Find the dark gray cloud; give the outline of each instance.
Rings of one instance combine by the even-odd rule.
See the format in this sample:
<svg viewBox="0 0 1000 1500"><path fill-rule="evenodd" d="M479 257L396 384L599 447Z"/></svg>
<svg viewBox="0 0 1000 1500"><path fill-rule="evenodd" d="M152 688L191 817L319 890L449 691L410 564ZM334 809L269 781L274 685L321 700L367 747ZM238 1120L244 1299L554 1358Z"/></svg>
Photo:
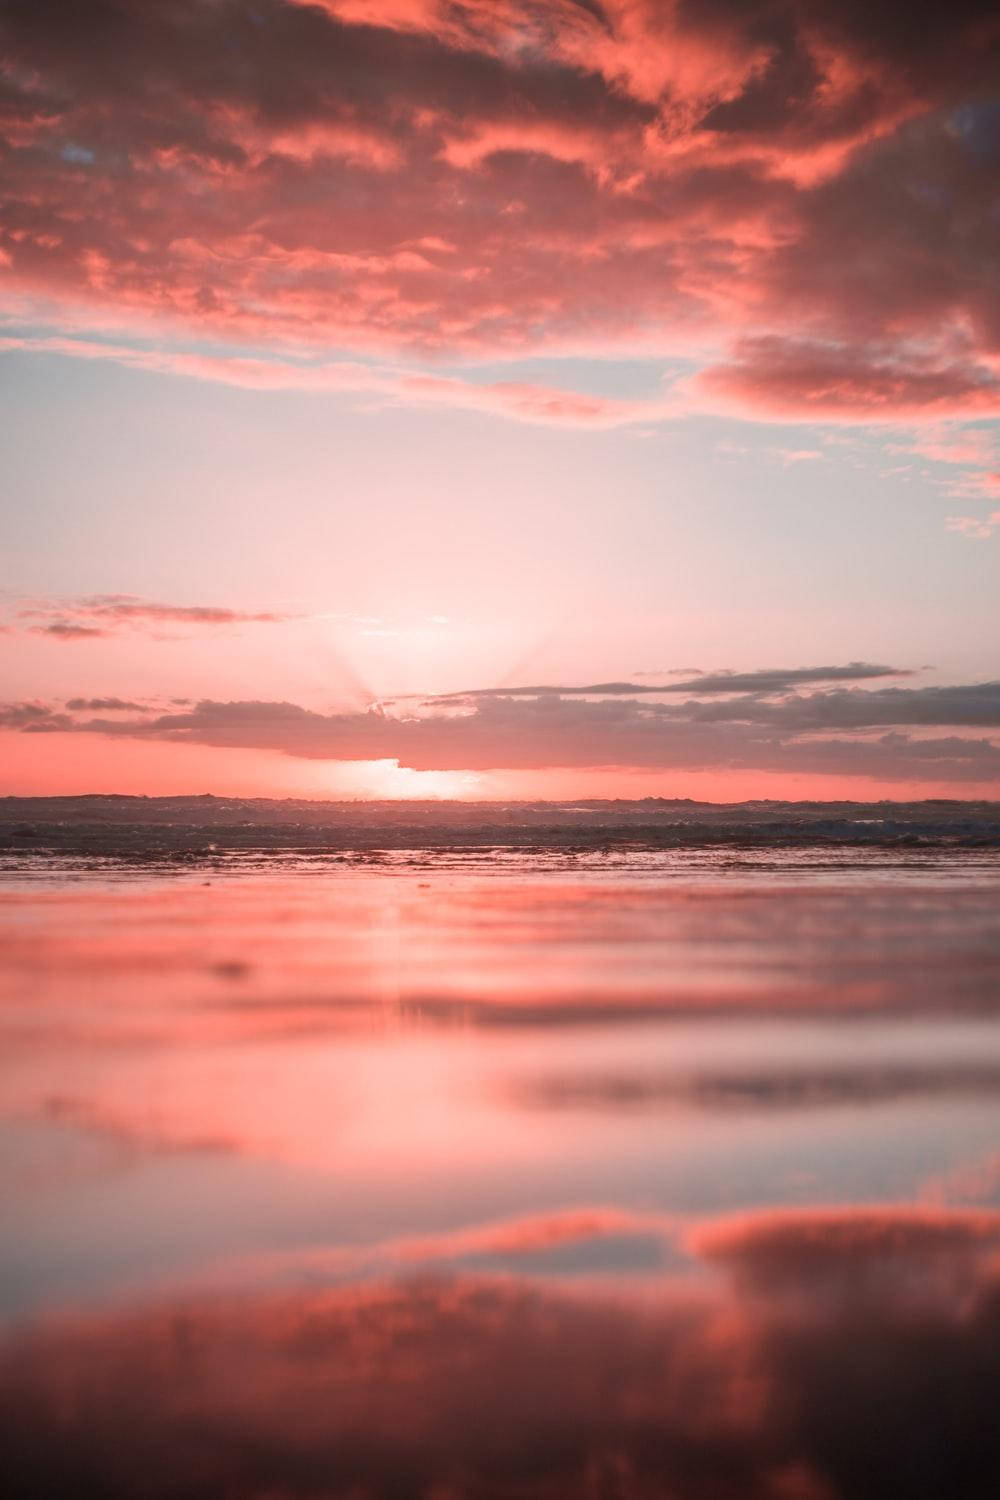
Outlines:
<svg viewBox="0 0 1000 1500"><path fill-rule="evenodd" d="M444 696L439 701L461 698L472 699L491 696L517 697L553 694L564 696L626 696L676 694L777 693L786 692L799 686L832 681L859 681L889 677L907 677L913 675L912 670L864 662L853 662L840 666L761 669L748 672L726 671L686 674L683 681L655 685L628 681L595 683L587 685L537 685L476 689ZM641 675L667 676L676 674L658 673Z"/></svg>
<svg viewBox="0 0 1000 1500"><path fill-rule="evenodd" d="M147 600L131 595L94 595L71 600L53 601L36 601L19 611L18 619L31 622L24 627L32 633L67 641L83 640L107 636L121 628L153 631L164 626L221 627L250 623L279 624L299 617L272 611L249 611L214 605L180 605Z"/></svg>
<svg viewBox="0 0 1000 1500"><path fill-rule="evenodd" d="M98 626L85 624L76 621L64 619L56 619L44 624L28 626L30 633L46 636L65 641L70 641L103 637L109 634L109 631Z"/></svg>
<svg viewBox="0 0 1000 1500"><path fill-rule="evenodd" d="M913 676L912 670L898 666L881 666L873 661L847 661L846 666L764 667L756 672L702 672L690 681L674 682L662 690L668 693L785 693L794 687L804 687L812 682L862 682L881 676Z"/></svg>
<svg viewBox="0 0 1000 1500"><path fill-rule="evenodd" d="M910 688L885 687L867 691L839 689L794 696L775 702L753 697L722 703L691 706L690 712L701 721L730 719L750 723L770 725L792 732L863 729L881 726L971 727L988 728L1000 727L1000 680L975 684Z"/></svg>
<svg viewBox="0 0 1000 1500"><path fill-rule="evenodd" d="M834 688L805 693L792 690L815 682L912 675L902 670L856 664L850 667L709 674L692 680L655 686L625 682L597 683L577 687L549 686L486 689L426 701L432 706L436 702L466 701L473 706L481 700L635 699L685 695L690 701L682 705L644 704L640 712L663 723L728 723L772 727L788 733L839 732L887 727L1000 728L1000 681L945 686L857 688ZM699 702L701 695L722 701Z"/></svg>
<svg viewBox="0 0 1000 1500"><path fill-rule="evenodd" d="M942 1096L1000 1098L1000 1067L988 1063L978 1066L891 1065L807 1067L782 1070L650 1073L571 1073L518 1080L508 1091L519 1104L533 1109L615 1113L679 1108L728 1113L800 1111L875 1105L910 1099L924 1099Z"/></svg>
<svg viewBox="0 0 1000 1500"><path fill-rule="evenodd" d="M5 710L7 726L29 732L63 729L115 737L274 751L306 759L346 761L395 760L415 770L534 770L548 768L633 768L639 770L756 770L866 776L888 780L1000 783L1000 681L944 686L812 686L907 675L902 669L856 661L845 665L706 674L690 680L658 686L613 682L566 689L554 686L493 689L436 699L397 700L362 710L322 712L285 701L174 701L166 712L116 697L73 697L64 706L14 704ZM212 623L273 617L211 610Z"/></svg>
<svg viewBox="0 0 1000 1500"><path fill-rule="evenodd" d="M1000 782L1000 746L991 738L953 732L967 725L994 726L1000 722L1000 686L988 684L961 689L903 689L818 693L776 704L753 694L723 703L693 701L667 704L619 696L565 698L551 692L533 697L484 696L457 713L454 705L398 717L381 709L320 713L289 702L204 700L186 709L140 717L75 716L71 725L77 731L188 744L271 750L302 758L347 761L391 759L418 770L468 770L618 767L642 769L751 769L961 782ZM53 719L36 719L21 726L28 731L53 726ZM904 726L954 731L915 736Z"/></svg>
<svg viewBox="0 0 1000 1500"><path fill-rule="evenodd" d="M851 662L841 666L823 666L812 668L764 669L748 672L719 672L700 674L695 679L672 684L664 690L673 693L691 692L701 694L739 692L779 693L808 684L836 681L858 681L891 677L907 677L913 675L911 670L884 665L862 662Z"/></svg>
<svg viewBox="0 0 1000 1500"><path fill-rule="evenodd" d="M88 698L76 697L66 701L66 708L71 711L78 712L144 712L146 706L141 703L122 699L115 697L102 697Z"/></svg>
<svg viewBox="0 0 1000 1500"><path fill-rule="evenodd" d="M0 704L0 729L8 729L26 732L42 732L54 730L72 730L75 726L75 721L67 714L59 712L47 705L28 702Z"/></svg>

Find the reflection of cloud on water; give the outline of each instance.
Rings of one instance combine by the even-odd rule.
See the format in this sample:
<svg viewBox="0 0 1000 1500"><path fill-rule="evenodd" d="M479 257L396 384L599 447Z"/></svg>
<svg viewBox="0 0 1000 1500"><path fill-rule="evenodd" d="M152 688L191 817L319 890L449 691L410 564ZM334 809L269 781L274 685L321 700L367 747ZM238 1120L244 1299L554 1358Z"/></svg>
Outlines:
<svg viewBox="0 0 1000 1500"><path fill-rule="evenodd" d="M11 1341L0 1358L0 1430L14 1494L205 1500L223 1495L477 1497L682 1497L686 1500L925 1500L992 1495L1000 1463L996 1402L1000 1389L1000 1214L956 1213L928 1207L759 1214L693 1229L688 1247L710 1259L721 1279L693 1285L666 1277L634 1298L589 1290L585 1299L529 1282L473 1276L233 1298L187 1299L118 1315L51 1320Z"/></svg>
<svg viewBox="0 0 1000 1500"><path fill-rule="evenodd" d="M570 1073L515 1080L507 1095L522 1106L544 1110L580 1109L589 1111L624 1112L665 1108L688 1108L713 1111L799 1110L886 1104L905 1100L946 1096L991 1098L1000 1095L1000 1064L867 1066L855 1063L848 1067L803 1068L792 1071L722 1071L711 1073Z"/></svg>
<svg viewBox="0 0 1000 1500"><path fill-rule="evenodd" d="M6 966L0 981L0 1031L5 1052L66 1049L75 1059L81 1047L195 1050L228 1042L238 1045L414 1030L577 1031L600 1024L688 1018L995 1015L1000 973L1000 932L995 877L951 874L947 901L925 869L918 878L897 870L883 886L841 875L839 884L788 872L706 871L700 879L531 879L523 863L508 876L458 876L426 888L406 877L337 876L307 880L275 874L252 881L216 881L210 889L160 876L109 891L93 884L5 892L0 919Z"/></svg>
<svg viewBox="0 0 1000 1500"><path fill-rule="evenodd" d="M588 1205L451 1227L432 1233L394 1236L363 1245L329 1245L237 1255L206 1266L170 1284L214 1290L268 1286L333 1286L351 1281L463 1271L495 1271L510 1275L603 1278L628 1276L637 1286L639 1277L659 1276L665 1268L690 1270L692 1263L682 1237L689 1221L678 1215L599 1205Z"/></svg>
<svg viewBox="0 0 1000 1500"><path fill-rule="evenodd" d="M921 1186L920 1196L926 1201L933 1203L964 1203L988 1202L1000 1196L1000 1150L993 1150L971 1160L959 1162L947 1170L929 1177Z"/></svg>

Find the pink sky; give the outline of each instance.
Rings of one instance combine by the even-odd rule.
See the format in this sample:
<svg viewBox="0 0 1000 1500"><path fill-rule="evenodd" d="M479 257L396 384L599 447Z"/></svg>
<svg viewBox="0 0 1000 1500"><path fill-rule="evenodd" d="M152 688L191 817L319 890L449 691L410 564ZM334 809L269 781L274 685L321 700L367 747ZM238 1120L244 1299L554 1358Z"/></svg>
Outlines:
<svg viewBox="0 0 1000 1500"><path fill-rule="evenodd" d="M1000 128L994 90L1000 23L977 3L927 9L811 0L703 5L667 0L323 0L183 0L169 7L115 0L95 12L20 0L0 17L4 76L0 105L0 359L7 486L0 538L7 564L0 601L0 792L204 791L326 796L982 796L999 789L1000 344L995 187Z"/></svg>

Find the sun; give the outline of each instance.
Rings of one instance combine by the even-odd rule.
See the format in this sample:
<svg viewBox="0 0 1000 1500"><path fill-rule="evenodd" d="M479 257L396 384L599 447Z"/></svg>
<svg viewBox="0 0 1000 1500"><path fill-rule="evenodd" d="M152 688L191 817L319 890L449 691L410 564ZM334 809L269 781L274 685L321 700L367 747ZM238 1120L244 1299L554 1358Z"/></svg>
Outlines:
<svg viewBox="0 0 1000 1500"><path fill-rule="evenodd" d="M417 770L402 766L395 759L366 762L357 768L364 783L364 795L374 798L395 799L419 799L462 800L476 796L482 787L483 778L473 773L460 771Z"/></svg>

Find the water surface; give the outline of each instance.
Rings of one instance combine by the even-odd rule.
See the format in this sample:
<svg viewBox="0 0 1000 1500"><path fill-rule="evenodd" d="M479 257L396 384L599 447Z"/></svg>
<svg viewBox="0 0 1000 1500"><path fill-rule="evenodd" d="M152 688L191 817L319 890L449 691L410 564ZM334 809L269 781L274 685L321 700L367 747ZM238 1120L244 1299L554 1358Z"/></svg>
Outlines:
<svg viewBox="0 0 1000 1500"><path fill-rule="evenodd" d="M209 851L182 867L76 852L13 859L0 879L1 1150L7 1223L0 1252L0 1422L17 1494L179 1497L706 1497L993 1497L1000 1479L1000 1005L1000 857L992 850L411 848L334 859L314 851Z"/></svg>

